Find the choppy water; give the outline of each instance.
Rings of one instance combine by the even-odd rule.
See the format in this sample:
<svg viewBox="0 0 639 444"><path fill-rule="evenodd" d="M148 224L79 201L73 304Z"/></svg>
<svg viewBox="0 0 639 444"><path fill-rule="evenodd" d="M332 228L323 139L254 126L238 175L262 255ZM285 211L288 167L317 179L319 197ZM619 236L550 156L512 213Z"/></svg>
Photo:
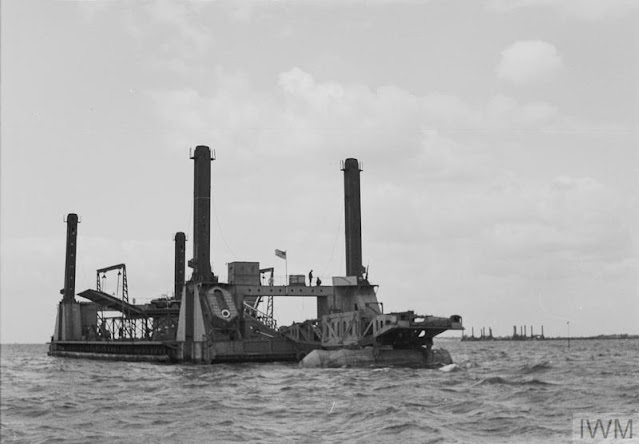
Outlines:
<svg viewBox="0 0 639 444"><path fill-rule="evenodd" d="M435 370L395 368L300 369L294 364L254 364L199 366L90 361L48 357L45 345L3 345L1 349L1 442L153 443L158 442L407 442L414 443L572 442L572 415L582 411L639 413L639 340L573 341L569 350L564 342L461 342L442 339L435 344L447 348L461 369L448 373Z"/></svg>

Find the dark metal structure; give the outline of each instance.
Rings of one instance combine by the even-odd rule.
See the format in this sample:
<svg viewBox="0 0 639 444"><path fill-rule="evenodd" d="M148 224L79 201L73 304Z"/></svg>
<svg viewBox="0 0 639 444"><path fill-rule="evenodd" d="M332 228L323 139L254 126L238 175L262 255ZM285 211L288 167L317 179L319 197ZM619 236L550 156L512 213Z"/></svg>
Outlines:
<svg viewBox="0 0 639 444"><path fill-rule="evenodd" d="M60 292L62 299L58 306L58 310L54 334L54 338L58 340L74 340L80 338L79 328L80 306L75 298L76 259L77 245L77 234L78 216L74 213L69 213L65 220L67 225L65 265L64 287Z"/></svg>
<svg viewBox="0 0 639 444"><path fill-rule="evenodd" d="M181 300L185 281L185 246L186 238L185 233L181 232L176 233L174 240L175 242L175 256L174 261L175 265L174 276L174 298Z"/></svg>
<svg viewBox="0 0 639 444"><path fill-rule="evenodd" d="M66 244L64 288L60 292L63 296L63 303L75 302L75 289L76 267L77 235L78 215L74 213L69 213L66 218L67 230Z"/></svg>
<svg viewBox="0 0 639 444"><path fill-rule="evenodd" d="M194 154L192 158L194 161L194 212L193 251L193 259L188 263L193 269L192 281L203 282L211 282L215 280L211 269L210 258L210 221L211 179L211 161L214 160L208 146L197 146Z"/></svg>
<svg viewBox="0 0 639 444"><path fill-rule="evenodd" d="M346 275L333 277L331 285L308 286L294 274L286 285L273 285L273 267L263 268L256 262L228 262L228 282L219 282L211 266L210 214L211 206L211 150L206 146L198 146L194 151L193 238L193 257L187 264L194 270L189 280L185 276L185 234L179 231L175 236L174 296L155 299L145 305L129 301L126 266L119 264L97 270L96 288L83 291L78 295L91 302L75 302L75 273L77 216L71 213L67 219L67 253L65 271L65 286L49 354L59 356L205 363L288 360L299 360L313 350L360 350L371 362L388 364L408 362L421 365L433 365L432 338L449 329L463 330L460 316L441 317L416 315L413 311L385 313L376 295L376 288L364 274L362 255L360 178L361 164L357 159L348 158L341 165L344 176ZM279 297L309 297L317 300L317 318L279 328L273 316L273 299ZM102 287L101 280L110 271L118 271L117 292L122 278L121 295L108 295ZM271 272L267 285L263 285L263 274Z"/></svg>
<svg viewBox="0 0 639 444"><path fill-rule="evenodd" d="M362 253L361 222L360 174L361 170L358 160L353 158L348 158L342 165L342 171L344 171L344 197L345 215L346 275L360 278L363 274Z"/></svg>

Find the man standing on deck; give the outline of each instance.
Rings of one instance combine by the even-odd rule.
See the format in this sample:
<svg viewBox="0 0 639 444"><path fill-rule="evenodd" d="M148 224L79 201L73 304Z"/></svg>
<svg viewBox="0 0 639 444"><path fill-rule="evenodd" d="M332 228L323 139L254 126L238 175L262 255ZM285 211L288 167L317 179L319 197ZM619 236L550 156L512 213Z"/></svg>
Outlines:
<svg viewBox="0 0 639 444"><path fill-rule="evenodd" d="M313 270L310 270L309 275L308 273L309 281L309 286L312 286Z"/></svg>

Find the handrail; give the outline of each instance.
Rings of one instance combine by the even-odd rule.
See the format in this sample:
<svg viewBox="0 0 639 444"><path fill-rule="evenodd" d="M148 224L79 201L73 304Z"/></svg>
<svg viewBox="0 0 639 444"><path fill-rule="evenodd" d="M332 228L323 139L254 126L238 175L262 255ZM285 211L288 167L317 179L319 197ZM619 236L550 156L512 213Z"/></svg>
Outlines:
<svg viewBox="0 0 639 444"><path fill-rule="evenodd" d="M244 313L260 322L266 326L274 330L277 329L277 324L276 320L272 317L252 306L244 302Z"/></svg>

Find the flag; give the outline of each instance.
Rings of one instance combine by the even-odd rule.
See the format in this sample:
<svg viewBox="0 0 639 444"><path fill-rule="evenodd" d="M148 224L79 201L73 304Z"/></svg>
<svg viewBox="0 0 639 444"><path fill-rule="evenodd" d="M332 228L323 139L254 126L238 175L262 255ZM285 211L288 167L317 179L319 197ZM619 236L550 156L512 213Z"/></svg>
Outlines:
<svg viewBox="0 0 639 444"><path fill-rule="evenodd" d="M280 258L285 259L286 259L286 251L282 251L278 249L275 250L275 255Z"/></svg>

